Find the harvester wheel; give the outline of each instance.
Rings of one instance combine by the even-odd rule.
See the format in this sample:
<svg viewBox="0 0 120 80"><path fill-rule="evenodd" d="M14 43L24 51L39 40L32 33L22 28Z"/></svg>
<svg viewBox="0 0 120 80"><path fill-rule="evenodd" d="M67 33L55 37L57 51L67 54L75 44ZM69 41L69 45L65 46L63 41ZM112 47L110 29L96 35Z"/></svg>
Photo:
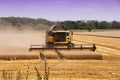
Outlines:
<svg viewBox="0 0 120 80"><path fill-rule="evenodd" d="M66 46L69 48L74 48L74 44L72 43L70 43Z"/></svg>
<svg viewBox="0 0 120 80"><path fill-rule="evenodd" d="M54 47L53 43L47 43L47 47L49 48L53 48Z"/></svg>

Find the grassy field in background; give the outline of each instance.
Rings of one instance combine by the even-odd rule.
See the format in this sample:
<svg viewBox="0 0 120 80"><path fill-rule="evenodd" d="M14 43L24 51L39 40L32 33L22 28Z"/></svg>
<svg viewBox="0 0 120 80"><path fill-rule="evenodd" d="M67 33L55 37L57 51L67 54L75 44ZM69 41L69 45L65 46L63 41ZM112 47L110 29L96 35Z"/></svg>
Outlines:
<svg viewBox="0 0 120 80"><path fill-rule="evenodd" d="M111 31L120 31L120 29L92 29L91 32L98 32ZM77 32L89 32L89 30L72 30L70 31Z"/></svg>

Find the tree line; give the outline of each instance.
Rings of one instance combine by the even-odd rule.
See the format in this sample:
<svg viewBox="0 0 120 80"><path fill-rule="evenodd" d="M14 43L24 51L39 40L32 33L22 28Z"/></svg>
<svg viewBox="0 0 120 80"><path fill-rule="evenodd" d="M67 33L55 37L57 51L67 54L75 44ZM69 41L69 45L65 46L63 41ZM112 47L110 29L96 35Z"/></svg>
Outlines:
<svg viewBox="0 0 120 80"><path fill-rule="evenodd" d="M120 22L116 21L109 22L105 21L89 20L87 21L64 21L60 23L66 27L66 28L71 29L120 29Z"/></svg>
<svg viewBox="0 0 120 80"><path fill-rule="evenodd" d="M28 29L37 30L41 30L46 29L44 30L48 29L50 29L48 28L54 24L54 22L46 20L47 19L41 19L43 18L36 19L24 17L1 17L0 20L0 29L8 29L6 28L13 29L21 30Z"/></svg>
<svg viewBox="0 0 120 80"><path fill-rule="evenodd" d="M89 20L85 21L81 20L75 21L61 21L59 22L55 21L51 21L44 19L41 18L37 19L22 17L0 17L0 29L8 28L8 26L12 28L16 28L21 30L24 29L30 29L39 30L43 29L41 30L45 29L45 30L49 29L52 25L57 24L63 25L68 29L90 29L88 30L95 29L120 29L120 22L118 21L113 21L111 22L105 21Z"/></svg>

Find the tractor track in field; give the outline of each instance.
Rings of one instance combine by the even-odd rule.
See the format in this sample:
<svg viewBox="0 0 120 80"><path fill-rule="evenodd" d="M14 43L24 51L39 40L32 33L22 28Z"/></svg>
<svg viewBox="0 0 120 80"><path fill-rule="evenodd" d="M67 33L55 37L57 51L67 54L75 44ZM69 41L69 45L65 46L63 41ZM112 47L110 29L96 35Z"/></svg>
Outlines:
<svg viewBox="0 0 120 80"><path fill-rule="evenodd" d="M96 45L109 48L113 49L120 50L120 48L108 45L101 44L99 43L95 43ZM92 44L92 42L86 41L82 41L75 39L73 39L74 41L87 43Z"/></svg>
<svg viewBox="0 0 120 80"><path fill-rule="evenodd" d="M100 35L88 34L76 34L78 33L74 34L75 35L86 35L84 36L88 35L86 36L92 36L101 37L112 38L116 38L120 39L120 37L118 36L106 36Z"/></svg>
<svg viewBox="0 0 120 80"><path fill-rule="evenodd" d="M78 40L78 39L73 39L73 41L76 41L76 42L83 42L83 43L93 44L93 43L96 44L98 46L104 48L105 50L110 50L114 52L114 54L116 54L116 55L120 55L119 52L120 51L120 47L114 46L113 45L104 44L104 43L98 43L99 42L89 41L89 40L83 40L83 39ZM95 36L94 35L82 35L82 34L77 34L79 36L80 35L80 36L94 36L94 37L103 37L103 36L97 36L96 34ZM118 38L115 37L104 37L104 38L115 38L118 39ZM103 52L103 51L100 51L100 52ZM76 35L76 34L75 34ZM98 51L99 51L99 50ZM115 52L116 52L116 53Z"/></svg>

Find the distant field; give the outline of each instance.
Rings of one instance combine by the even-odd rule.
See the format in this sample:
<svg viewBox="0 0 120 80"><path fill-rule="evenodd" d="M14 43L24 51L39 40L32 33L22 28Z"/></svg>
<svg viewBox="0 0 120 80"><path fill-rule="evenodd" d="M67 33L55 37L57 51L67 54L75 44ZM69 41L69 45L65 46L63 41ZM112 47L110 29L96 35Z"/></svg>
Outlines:
<svg viewBox="0 0 120 80"><path fill-rule="evenodd" d="M120 31L120 29L92 29L91 32L107 32L116 31ZM70 31L77 32L88 32L87 28L86 30L72 30Z"/></svg>
<svg viewBox="0 0 120 80"><path fill-rule="evenodd" d="M118 38L114 37L116 38L112 37L109 37L107 36L108 37L104 36L106 37L100 36L95 36L91 35L93 36L89 35L81 35L78 34L74 35L74 42L76 43L80 43L80 44L84 43L91 44L96 44L97 48L97 52L99 52L106 56L112 57L110 58L114 60L115 59L116 59L120 60L119 58L120 56L120 38L116 37ZM110 36L110 34L108 35Z"/></svg>
<svg viewBox="0 0 120 80"><path fill-rule="evenodd" d="M74 40L73 42L77 44L96 44L97 46L97 52L102 54L104 59L105 60L58 60L47 60L47 64L49 68L50 66L50 76L49 74L50 80L120 80L120 38L114 38L94 36L93 35L93 34L96 35L96 33L100 35L107 34L110 36L112 34L113 37L114 32L102 32L101 34L96 32L92 33L90 32L92 35L93 36L87 35L78 35L81 34L85 34L83 33L76 32L74 36L73 35ZM42 44L44 45L45 38L45 34L42 32L27 31L23 32L0 32L0 56L5 55L21 55L19 54L26 55L34 55L34 54L38 56L39 55L38 53L30 52L28 51L31 44ZM2 60L0 60L0 76L1 78L3 74L3 70L7 71L5 72L9 72L13 75L11 76L16 76L16 72L20 70L22 72L22 76L24 80L26 75L27 75L27 70L29 65L29 80L37 80L36 76L36 72L34 68L34 66L36 66L43 77L44 75L44 62L41 60L35 60L37 59L31 60L12 60L12 59L8 61ZM119 37L119 30L117 33Z"/></svg>
<svg viewBox="0 0 120 80"><path fill-rule="evenodd" d="M108 32L104 31L102 32L73 32L76 34L89 35L104 36L109 37L116 37L120 38L120 31L106 31Z"/></svg>

